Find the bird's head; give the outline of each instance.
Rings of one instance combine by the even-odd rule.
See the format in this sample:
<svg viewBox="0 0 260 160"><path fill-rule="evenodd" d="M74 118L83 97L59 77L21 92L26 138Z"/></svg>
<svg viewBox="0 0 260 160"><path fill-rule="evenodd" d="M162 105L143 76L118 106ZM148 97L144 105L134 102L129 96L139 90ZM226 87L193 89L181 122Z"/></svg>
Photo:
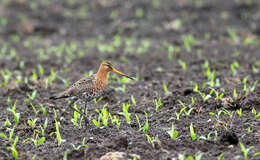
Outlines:
<svg viewBox="0 0 260 160"><path fill-rule="evenodd" d="M100 68L102 70L106 72L110 72L111 71L118 74L119 75L124 76L128 78L133 79L133 78L121 72L114 68L110 62L105 61L101 63Z"/></svg>

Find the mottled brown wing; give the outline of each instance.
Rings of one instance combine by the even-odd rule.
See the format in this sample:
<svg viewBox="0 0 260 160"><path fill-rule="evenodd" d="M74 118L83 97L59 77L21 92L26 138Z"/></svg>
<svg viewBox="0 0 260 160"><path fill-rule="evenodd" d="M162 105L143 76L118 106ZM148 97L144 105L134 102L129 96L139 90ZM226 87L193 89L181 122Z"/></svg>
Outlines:
<svg viewBox="0 0 260 160"><path fill-rule="evenodd" d="M95 85L96 78L94 76L90 76L88 77L84 77L79 80L73 84L73 85L63 92L62 92L56 96L50 98L53 99L57 99L61 98L74 97L74 96L78 97L83 93L89 93L93 92Z"/></svg>

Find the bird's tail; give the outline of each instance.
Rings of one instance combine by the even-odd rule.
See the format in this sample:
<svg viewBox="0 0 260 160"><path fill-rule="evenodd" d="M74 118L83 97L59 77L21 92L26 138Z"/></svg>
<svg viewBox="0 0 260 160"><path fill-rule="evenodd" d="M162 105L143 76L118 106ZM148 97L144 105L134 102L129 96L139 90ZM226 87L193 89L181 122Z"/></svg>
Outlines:
<svg viewBox="0 0 260 160"><path fill-rule="evenodd" d="M61 92L61 93L50 97L49 99L56 100L57 99L68 98L69 97L66 92Z"/></svg>

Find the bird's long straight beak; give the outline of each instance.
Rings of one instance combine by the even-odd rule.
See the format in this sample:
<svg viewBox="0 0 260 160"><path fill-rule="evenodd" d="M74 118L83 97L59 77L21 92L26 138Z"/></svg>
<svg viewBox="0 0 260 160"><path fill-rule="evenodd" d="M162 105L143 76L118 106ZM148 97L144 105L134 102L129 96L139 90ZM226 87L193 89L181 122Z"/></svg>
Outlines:
<svg viewBox="0 0 260 160"><path fill-rule="evenodd" d="M134 80L135 79L119 71L114 68L112 68L112 71L122 76L124 76L130 79Z"/></svg>

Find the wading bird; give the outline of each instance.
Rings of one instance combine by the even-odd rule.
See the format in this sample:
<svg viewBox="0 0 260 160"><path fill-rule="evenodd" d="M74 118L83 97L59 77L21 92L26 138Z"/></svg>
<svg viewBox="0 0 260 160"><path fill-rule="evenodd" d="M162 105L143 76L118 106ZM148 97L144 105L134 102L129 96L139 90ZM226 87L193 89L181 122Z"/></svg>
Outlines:
<svg viewBox="0 0 260 160"><path fill-rule="evenodd" d="M113 68L112 64L106 61L105 61L100 64L100 65L99 69L97 73L91 76L82 78L69 87L69 88L53 97L50 97L50 99L55 99L68 98L72 101L71 102L69 106L75 110L75 109L71 106L79 99L85 102L85 108L84 112L86 112L87 107L87 103L95 98L97 98L103 95L108 83L108 79L107 77L109 72L111 71L120 75L123 76L133 79L133 78L121 72L114 68ZM76 110L78 112L82 114L79 110Z"/></svg>

